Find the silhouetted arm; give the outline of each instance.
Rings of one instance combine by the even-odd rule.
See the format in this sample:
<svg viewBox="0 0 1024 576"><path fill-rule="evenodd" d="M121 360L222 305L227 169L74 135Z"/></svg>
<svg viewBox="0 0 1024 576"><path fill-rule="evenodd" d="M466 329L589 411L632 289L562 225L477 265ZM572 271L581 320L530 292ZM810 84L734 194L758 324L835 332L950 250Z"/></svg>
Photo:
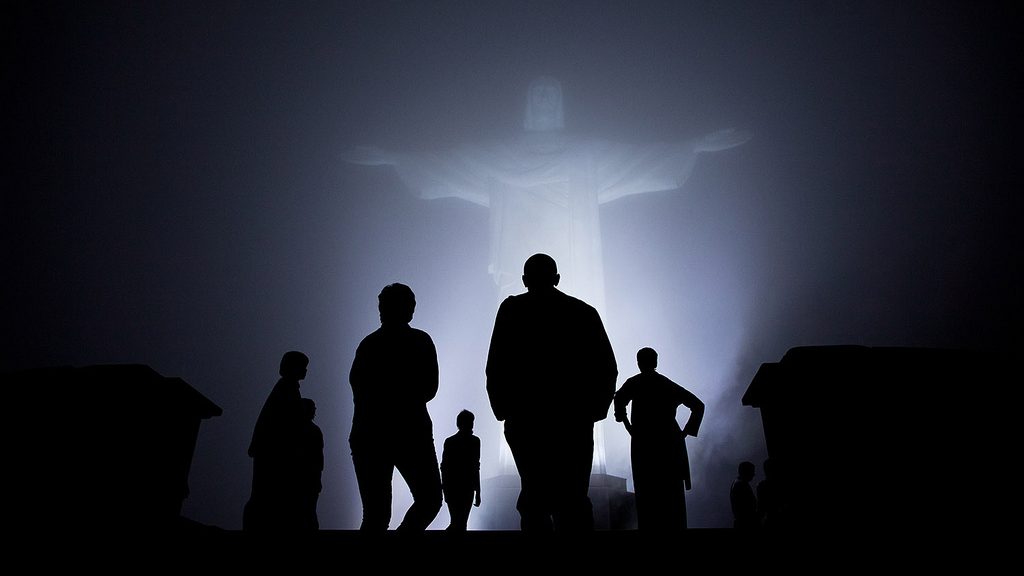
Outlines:
<svg viewBox="0 0 1024 576"><path fill-rule="evenodd" d="M322 492L322 474L324 467L324 442L322 430L314 424L312 429L313 439L313 451L314 464L313 466L316 470L316 493Z"/></svg>
<svg viewBox="0 0 1024 576"><path fill-rule="evenodd" d="M435 397L439 387L439 370L435 345L430 337L425 332L421 332L423 338L422 349L423 357L422 378L422 391L424 395L424 402L428 402Z"/></svg>
<svg viewBox="0 0 1024 576"><path fill-rule="evenodd" d="M514 367L514 351L510 348L514 345L509 308L511 300L506 299L499 307L496 317L489 348L485 371L486 377L486 389L491 407L495 417L499 422L505 420L511 408L510 391L511 372Z"/></svg>
<svg viewBox="0 0 1024 576"><path fill-rule="evenodd" d="M627 432L631 434L632 425L630 421L627 409L628 404L632 401L634 386L628 379L619 390L615 393L614 400L614 417L617 422L622 422L626 428Z"/></svg>
<svg viewBox="0 0 1024 576"><path fill-rule="evenodd" d="M448 502L448 490L447 490L450 480L451 468L450 445L452 441L452 437L450 437L445 439L443 444L442 455L439 467L442 485L442 493L445 502Z"/></svg>
<svg viewBox="0 0 1024 576"><path fill-rule="evenodd" d="M474 505L479 507L481 503L481 492L480 469L480 438L473 436L474 441L475 467L475 482L474 480L475 498Z"/></svg>
<svg viewBox="0 0 1024 576"><path fill-rule="evenodd" d="M369 377L365 351L362 341L357 348L350 371L349 380L353 393L354 402L358 402L365 384Z"/></svg>
<svg viewBox="0 0 1024 576"><path fill-rule="evenodd" d="M615 387L617 376L617 366L613 350L602 322L596 310L591 309L592 313L590 331L594 339L590 364L594 371L592 377L595 384L595 391L592 417L595 423L606 418L615 393Z"/></svg>
<svg viewBox="0 0 1024 576"><path fill-rule="evenodd" d="M683 429L684 435L697 436L704 415L705 409L705 404L693 394L680 386L677 385L677 400L690 410L690 415Z"/></svg>

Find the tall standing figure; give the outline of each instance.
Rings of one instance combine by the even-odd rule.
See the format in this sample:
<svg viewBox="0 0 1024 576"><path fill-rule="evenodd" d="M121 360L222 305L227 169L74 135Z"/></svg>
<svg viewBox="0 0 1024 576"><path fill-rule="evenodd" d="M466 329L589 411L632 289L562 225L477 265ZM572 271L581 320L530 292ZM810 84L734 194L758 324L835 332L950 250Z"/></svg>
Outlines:
<svg viewBox="0 0 1024 576"><path fill-rule="evenodd" d="M614 396L615 420L622 422L631 436L631 459L637 514L638 528L642 530L678 530L687 528L685 491L691 489L691 478L685 436L697 436L706 406L694 394L657 372L657 352L651 348L643 348L637 352L637 362L641 373L626 380ZM685 405L691 412L685 426L681 430L676 418L678 405Z"/></svg>
<svg viewBox="0 0 1024 576"><path fill-rule="evenodd" d="M617 370L614 354L599 314L592 306L557 289L559 277L555 260L546 254L535 254L525 261L523 280L527 293L507 297L499 306L491 339L486 368L488 397L495 417L504 423L504 433L521 479L521 490L517 505L523 531L573 531L593 529L592 505L588 495L594 445L593 435L594 423L605 419L614 393Z"/></svg>
<svg viewBox="0 0 1024 576"><path fill-rule="evenodd" d="M386 531L390 524L392 500L392 477L396 467L408 485L414 501L398 527L399 531L423 531L435 518L442 505L441 481L432 432L432 423L426 405L437 394L439 378L436 349L428 333L409 326L415 309L415 295L407 285L395 283L384 287L378 297L381 326L362 340L357 349L350 373L350 383L353 391L354 411L350 440L354 467L363 507L361 530Z"/></svg>
<svg viewBox="0 0 1024 576"><path fill-rule="evenodd" d="M257 419L248 452L253 461L253 474L251 495L245 506L243 514L243 529L247 531L290 531L303 529L300 498L300 482L296 464L297 448L304 419L300 391L300 381L306 377L309 359L303 352L289 351L284 354L279 365L280 377L267 398Z"/></svg>

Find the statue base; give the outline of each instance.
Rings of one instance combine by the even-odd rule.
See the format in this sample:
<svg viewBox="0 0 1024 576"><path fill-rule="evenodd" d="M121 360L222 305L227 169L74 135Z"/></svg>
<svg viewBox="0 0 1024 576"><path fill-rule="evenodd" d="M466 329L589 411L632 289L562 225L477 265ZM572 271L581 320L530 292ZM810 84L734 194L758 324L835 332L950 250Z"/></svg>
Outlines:
<svg viewBox="0 0 1024 576"><path fill-rule="evenodd" d="M520 517L515 505L520 491L520 477L516 474L504 474L483 480L481 508L470 513L470 529L483 530L520 530ZM605 474L592 474L589 493L593 508L595 530L631 530L637 527L634 494L626 490L626 478Z"/></svg>

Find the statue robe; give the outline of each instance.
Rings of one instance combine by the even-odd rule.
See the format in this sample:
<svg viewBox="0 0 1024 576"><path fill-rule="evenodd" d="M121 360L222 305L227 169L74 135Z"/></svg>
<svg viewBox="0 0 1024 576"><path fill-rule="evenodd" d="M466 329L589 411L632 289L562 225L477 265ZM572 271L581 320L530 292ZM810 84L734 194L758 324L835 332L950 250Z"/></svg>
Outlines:
<svg viewBox="0 0 1024 576"><path fill-rule="evenodd" d="M697 155L693 142L635 145L569 137L560 131L525 132L519 139L478 144L435 153L402 154L395 167L400 179L422 199L454 197L490 208L490 258L488 270L499 287L499 300L523 290L520 280L524 261L534 253L547 253L557 261L561 278L560 289L587 302L603 313L605 304L603 266L599 211L600 205L628 195L679 188L691 174Z"/></svg>

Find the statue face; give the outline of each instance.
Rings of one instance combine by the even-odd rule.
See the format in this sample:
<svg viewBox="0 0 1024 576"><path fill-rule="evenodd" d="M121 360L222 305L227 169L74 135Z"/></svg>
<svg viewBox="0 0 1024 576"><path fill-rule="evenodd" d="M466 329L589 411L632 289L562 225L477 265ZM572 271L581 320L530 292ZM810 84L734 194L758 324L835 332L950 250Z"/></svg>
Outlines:
<svg viewBox="0 0 1024 576"><path fill-rule="evenodd" d="M561 87L557 80L546 78L536 79L532 84L528 92L525 125L525 129L533 131L540 131L559 130L564 128L564 117L563 113Z"/></svg>

